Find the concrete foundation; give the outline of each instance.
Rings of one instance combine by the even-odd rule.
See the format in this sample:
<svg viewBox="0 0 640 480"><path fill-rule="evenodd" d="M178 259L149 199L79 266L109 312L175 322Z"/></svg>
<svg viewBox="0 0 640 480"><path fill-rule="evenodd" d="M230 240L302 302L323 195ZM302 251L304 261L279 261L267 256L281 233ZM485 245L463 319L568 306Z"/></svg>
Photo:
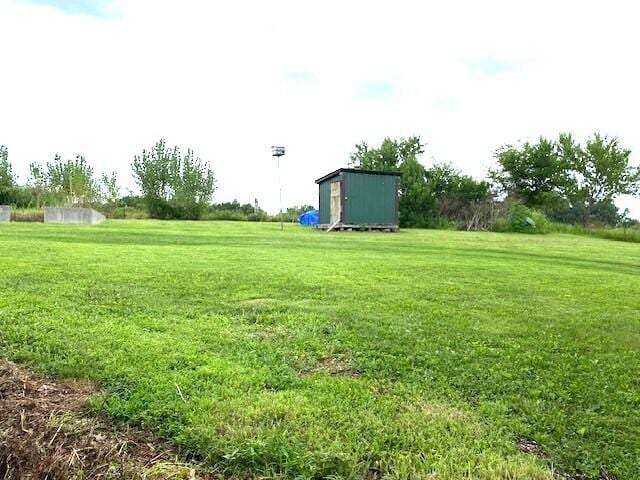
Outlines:
<svg viewBox="0 0 640 480"><path fill-rule="evenodd" d="M6 222L10 222L11 218L11 208L10 206L6 206L0 205L0 223Z"/></svg>
<svg viewBox="0 0 640 480"><path fill-rule="evenodd" d="M44 207L44 223L71 224L99 224L105 221L105 216L95 210L88 208L72 208Z"/></svg>

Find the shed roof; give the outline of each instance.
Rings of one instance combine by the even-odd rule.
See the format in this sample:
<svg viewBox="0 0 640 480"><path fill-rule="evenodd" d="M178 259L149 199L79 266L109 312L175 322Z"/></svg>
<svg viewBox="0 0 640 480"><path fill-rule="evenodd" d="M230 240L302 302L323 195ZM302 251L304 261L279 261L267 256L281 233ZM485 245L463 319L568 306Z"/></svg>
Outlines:
<svg viewBox="0 0 640 480"><path fill-rule="evenodd" d="M361 173L366 174L384 175L397 176L401 176L401 173L397 172L383 171L371 170L356 168L340 168L326 175L315 180L314 182L318 184L337 175L343 172Z"/></svg>

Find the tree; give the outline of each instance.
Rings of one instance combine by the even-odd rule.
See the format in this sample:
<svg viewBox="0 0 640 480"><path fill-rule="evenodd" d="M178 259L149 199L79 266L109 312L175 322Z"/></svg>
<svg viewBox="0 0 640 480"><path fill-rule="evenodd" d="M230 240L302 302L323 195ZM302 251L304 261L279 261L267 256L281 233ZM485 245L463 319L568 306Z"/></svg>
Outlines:
<svg viewBox="0 0 640 480"><path fill-rule="evenodd" d="M539 209L557 220L570 223L579 222L585 225L594 222L614 225L619 219L617 208L614 203L615 197L621 194L637 194L640 183L640 169L629 164L630 151L620 146L619 139L596 134L587 140L584 146L574 141L572 135L564 133L555 142L541 137L537 144L524 143L521 147L505 146L496 152L499 169L490 172L490 176L506 194L523 202L527 207Z"/></svg>
<svg viewBox="0 0 640 480"><path fill-rule="evenodd" d="M187 150L187 154L183 158L178 147L168 148L165 140L161 138L150 151L143 150L142 154L135 156L132 166L134 177L141 190L145 205L150 215L155 218L173 218L196 219L201 217L208 205L215 189L215 179L209 164L196 157L192 150Z"/></svg>
<svg viewBox="0 0 640 480"><path fill-rule="evenodd" d="M414 136L407 138L401 138L397 140L393 140L387 137L383 141L380 147L371 149L365 142L355 145L356 151L350 155L350 164L358 168L380 171L400 171L402 163L411 158L416 158L424 152L424 146L418 136Z"/></svg>
<svg viewBox="0 0 640 480"><path fill-rule="evenodd" d="M27 184L27 188L31 190L32 198L35 202L35 205L30 205L39 208L44 204L44 198L48 191L47 179L45 171L37 162L32 162L29 166L30 175Z"/></svg>
<svg viewBox="0 0 640 480"><path fill-rule="evenodd" d="M100 181L100 186L101 196L103 200L109 207L114 208L116 207L120 194L120 189L118 183L118 178L116 172L112 172L111 174L102 174Z"/></svg>
<svg viewBox="0 0 640 480"><path fill-rule="evenodd" d="M89 206L99 198L99 188L93 176L93 169L87 162L84 156L78 155L73 159L63 161L59 155L55 155L54 161L46 164L45 178L47 187L55 196L58 201L62 201L68 205Z"/></svg>
<svg viewBox="0 0 640 480"><path fill-rule="evenodd" d="M408 157L402 162L400 170L402 174L400 181L399 204L400 224L403 226L424 227L429 226L432 222L435 202L428 189L426 179L427 172L424 166L414 157Z"/></svg>
<svg viewBox="0 0 640 480"><path fill-rule="evenodd" d="M639 191L640 185L640 167L634 167L630 165L630 157L631 151L620 146L620 141L616 137L611 138L596 133L592 138L587 139L585 146L576 145L570 138L561 136L560 143L562 151L572 164L573 188L568 191L568 197L572 207L580 213L581 221L585 225L593 221L608 224L616 224L620 217L614 203L615 197L622 194L636 195Z"/></svg>
<svg viewBox="0 0 640 480"><path fill-rule="evenodd" d="M426 226L431 216L433 203L429 199L426 189L426 171L416 158L424 152L424 146L418 136L395 140L386 137L378 148L371 148L364 142L355 146L356 150L350 157L350 164L357 168L380 171L390 171L401 172L399 199L400 221L401 226Z"/></svg>
<svg viewBox="0 0 640 480"><path fill-rule="evenodd" d="M497 150L495 157L499 166L499 170L490 171L489 176L499 187L503 192L518 199L531 208L537 208L547 212L551 212L563 207L566 199L566 190L571 185L570 171L571 165L565 157L560 154L557 143L541 136L537 143L531 144L527 142L520 147L507 145Z"/></svg>
<svg viewBox="0 0 640 480"><path fill-rule="evenodd" d="M311 205L301 205L299 206L295 205L297 206L287 207L285 213L288 215L294 217L298 217L304 213L315 209L315 207Z"/></svg>
<svg viewBox="0 0 640 480"><path fill-rule="evenodd" d="M427 170L427 188L435 203L436 215L439 221L453 222L460 228L468 230L480 230L489 228L493 220L493 195L489 183L483 180L479 181L458 171L449 164L436 164Z"/></svg>
<svg viewBox="0 0 640 480"><path fill-rule="evenodd" d="M8 150L6 146L0 145L0 205L14 203L15 191L17 185L8 156Z"/></svg>
<svg viewBox="0 0 640 480"><path fill-rule="evenodd" d="M351 156L351 165L365 169L401 172L399 205L401 226L425 227L436 226L444 222L454 223L467 229L479 229L488 227L493 198L489 183L485 181L477 181L470 177L463 175L448 164L436 164L426 169L417 159L424 151L424 145L418 136L393 140L386 137L379 148L370 148L366 143L356 144L356 150Z"/></svg>

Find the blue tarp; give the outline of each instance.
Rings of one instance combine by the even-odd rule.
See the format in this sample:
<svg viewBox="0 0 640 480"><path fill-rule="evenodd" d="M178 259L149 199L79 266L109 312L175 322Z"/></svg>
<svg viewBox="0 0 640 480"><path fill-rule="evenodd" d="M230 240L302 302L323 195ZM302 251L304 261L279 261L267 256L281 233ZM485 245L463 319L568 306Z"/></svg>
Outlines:
<svg viewBox="0 0 640 480"><path fill-rule="evenodd" d="M319 224L319 210L312 210L302 214L299 218L299 224L304 225L310 226Z"/></svg>

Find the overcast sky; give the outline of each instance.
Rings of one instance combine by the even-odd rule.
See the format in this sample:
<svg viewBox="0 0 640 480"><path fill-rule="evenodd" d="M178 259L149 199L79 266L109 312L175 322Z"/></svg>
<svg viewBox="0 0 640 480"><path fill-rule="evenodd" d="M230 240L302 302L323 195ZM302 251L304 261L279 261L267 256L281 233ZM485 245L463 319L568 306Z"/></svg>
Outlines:
<svg viewBox="0 0 640 480"><path fill-rule="evenodd" d="M175 0L0 0L0 144L6 144L15 169L25 181L29 162L50 160L56 152L66 157L83 153L99 173L118 170L124 190L134 188L129 165L134 155L164 136L170 144L193 148L200 157L212 163L218 182L215 201L256 199L270 212L278 208L277 173L270 151L271 144L285 144L288 153L282 160L284 204L318 203L314 179L346 164L354 144L363 141L376 145L385 137L420 135L428 146L422 162L446 161L479 179L493 163L493 152L501 145L569 131L581 139L596 131L620 137L624 145L633 150L633 163L640 161L640 110L639 9L634 1L477 1L237 0L224 2ZM640 200L622 199L619 203L640 218Z"/></svg>

